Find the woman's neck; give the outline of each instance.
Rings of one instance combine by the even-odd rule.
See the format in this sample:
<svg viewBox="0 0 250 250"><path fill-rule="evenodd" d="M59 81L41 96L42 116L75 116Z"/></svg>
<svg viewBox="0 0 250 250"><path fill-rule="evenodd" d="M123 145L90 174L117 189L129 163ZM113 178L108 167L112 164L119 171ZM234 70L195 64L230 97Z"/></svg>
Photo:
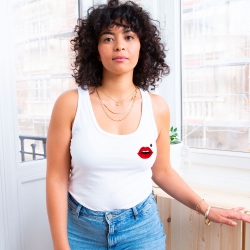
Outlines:
<svg viewBox="0 0 250 250"><path fill-rule="evenodd" d="M121 98L129 92L133 91L135 88L135 86L132 79L133 75L129 74L118 75L114 75L110 76L109 74L105 74L103 75L102 84L100 88L101 89L106 92L113 96L119 97Z"/></svg>

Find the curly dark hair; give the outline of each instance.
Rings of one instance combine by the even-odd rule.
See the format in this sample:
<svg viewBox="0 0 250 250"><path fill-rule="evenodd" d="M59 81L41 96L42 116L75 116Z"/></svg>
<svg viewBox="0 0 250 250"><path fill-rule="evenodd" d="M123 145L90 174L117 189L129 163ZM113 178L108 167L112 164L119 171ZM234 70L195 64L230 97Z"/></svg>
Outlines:
<svg viewBox="0 0 250 250"><path fill-rule="evenodd" d="M100 35L103 28L109 28L115 25L119 26L128 27L137 34L141 44L140 51L140 56L137 64L134 69L133 76L133 83L144 90L149 90L151 85L151 90L154 90L162 76L169 74L169 67L165 62L165 47L161 42L160 33L156 26L154 25L149 13L144 10L138 5L132 1L128 1L124 3L120 3L119 0L109 0L108 4L104 4L92 7L88 10L86 19L78 19L78 24L75 28L76 36L71 41L72 49L75 53L76 58L72 66L76 83L84 89L88 87L97 87L101 85L103 69L102 63L99 61L98 44Z"/></svg>

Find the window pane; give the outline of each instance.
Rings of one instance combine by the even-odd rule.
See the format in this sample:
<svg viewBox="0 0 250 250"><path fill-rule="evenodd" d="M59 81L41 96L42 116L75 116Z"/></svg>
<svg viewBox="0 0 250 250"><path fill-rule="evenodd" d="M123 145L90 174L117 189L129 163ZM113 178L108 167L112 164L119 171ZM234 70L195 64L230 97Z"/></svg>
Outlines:
<svg viewBox="0 0 250 250"><path fill-rule="evenodd" d="M250 74L250 17L249 13L250 5L250 0L233 0L225 1L203 0L182 0L182 51L183 91L183 115L184 137L185 143L191 147L222 150L250 152L250 103L249 96Z"/></svg>
<svg viewBox="0 0 250 250"><path fill-rule="evenodd" d="M20 144L20 151L30 152L28 153L20 153L21 161L33 160L33 151L40 155L36 155L35 159L40 159L44 158L44 145L47 133L48 125L53 105L60 93L75 86L71 73L71 59L73 55L70 48L70 41L77 17L77 0L14 0L13 5L15 31L14 34L16 65L16 85L18 117Z"/></svg>

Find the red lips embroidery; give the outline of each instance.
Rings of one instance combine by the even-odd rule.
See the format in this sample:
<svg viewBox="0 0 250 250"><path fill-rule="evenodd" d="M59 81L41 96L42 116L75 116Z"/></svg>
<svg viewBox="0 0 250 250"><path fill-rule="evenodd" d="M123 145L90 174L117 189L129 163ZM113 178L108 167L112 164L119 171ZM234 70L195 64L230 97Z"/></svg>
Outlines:
<svg viewBox="0 0 250 250"><path fill-rule="evenodd" d="M139 150L138 155L143 159L148 159L153 153L153 151L148 147L143 147Z"/></svg>

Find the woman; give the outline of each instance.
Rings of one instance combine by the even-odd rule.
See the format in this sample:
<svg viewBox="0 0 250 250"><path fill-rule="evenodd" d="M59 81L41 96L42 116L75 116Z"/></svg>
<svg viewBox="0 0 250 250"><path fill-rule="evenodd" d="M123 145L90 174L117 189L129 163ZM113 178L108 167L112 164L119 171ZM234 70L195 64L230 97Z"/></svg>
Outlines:
<svg viewBox="0 0 250 250"><path fill-rule="evenodd" d="M106 5L101 5L91 8L86 19L80 20L75 30L77 34L72 43L76 56L74 74L78 89L63 93L58 99L54 107L49 128L47 142L47 207L54 246L54 250L79 249L149 249L160 250L165 249L165 238L152 191L151 177L162 189L180 202L206 216L206 223L214 222L227 224L233 226L237 224L230 219L239 219L250 222L250 218L239 212L242 208L237 208L230 210L222 210L211 207L200 197L190 189L177 173L171 168L169 156L169 130L170 116L168 106L160 96L148 93L148 89L154 89L160 77L169 73L169 68L165 61L164 47L160 42L159 33L146 12L133 2L121 4L116 0L112 0Z"/></svg>

